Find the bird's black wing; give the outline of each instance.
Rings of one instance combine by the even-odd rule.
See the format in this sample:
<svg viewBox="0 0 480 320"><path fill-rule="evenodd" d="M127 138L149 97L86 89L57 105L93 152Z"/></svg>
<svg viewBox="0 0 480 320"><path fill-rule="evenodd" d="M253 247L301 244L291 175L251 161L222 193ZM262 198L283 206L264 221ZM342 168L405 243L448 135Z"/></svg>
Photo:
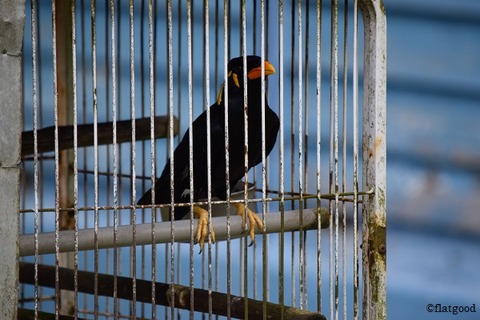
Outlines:
<svg viewBox="0 0 480 320"><path fill-rule="evenodd" d="M224 108L215 104L210 107L211 149L211 170L213 178L212 181L212 196L217 196L224 198L221 190L225 190L225 187L221 184L225 185L225 141ZM208 188L207 181L207 115L205 110L192 124L193 136L193 165L194 183L193 200L198 201L207 197ZM186 203L190 202L190 157L189 130L187 130L181 141L174 151L174 173L173 177L174 185L174 203ZM166 164L160 177L156 180L155 187L155 204L167 204L171 202L170 183L170 158ZM175 208L174 216L175 220L182 219L189 212L190 207L181 206ZM152 193L150 188L137 203L141 205L152 204ZM220 190L217 191L219 185Z"/></svg>
<svg viewBox="0 0 480 320"><path fill-rule="evenodd" d="M187 200L188 201L178 201L184 191L189 188L189 152L188 129L182 140L176 148L174 152L174 173L173 177L174 181L174 203L183 202L189 202L189 194ZM167 204L171 202L170 166L171 160L169 159L164 168L160 177L155 181L155 204ZM139 205L146 205L152 203L152 188L144 194L138 202ZM175 211L175 219L180 219L188 212L189 208L185 207L178 207L174 209Z"/></svg>

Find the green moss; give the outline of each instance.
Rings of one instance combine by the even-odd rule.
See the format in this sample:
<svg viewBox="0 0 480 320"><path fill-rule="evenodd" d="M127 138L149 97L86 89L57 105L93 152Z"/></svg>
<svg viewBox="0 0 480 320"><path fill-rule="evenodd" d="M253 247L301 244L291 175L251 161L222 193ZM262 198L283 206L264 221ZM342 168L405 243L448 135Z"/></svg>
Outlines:
<svg viewBox="0 0 480 320"><path fill-rule="evenodd" d="M380 0L380 8L383 14L386 15L386 9L382 0Z"/></svg>

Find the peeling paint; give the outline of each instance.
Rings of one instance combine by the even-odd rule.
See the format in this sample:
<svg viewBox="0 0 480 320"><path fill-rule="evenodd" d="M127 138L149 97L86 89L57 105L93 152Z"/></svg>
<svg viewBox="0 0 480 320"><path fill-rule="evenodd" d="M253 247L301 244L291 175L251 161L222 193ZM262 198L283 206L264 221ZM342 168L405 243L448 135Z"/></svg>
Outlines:
<svg viewBox="0 0 480 320"><path fill-rule="evenodd" d="M359 2L365 26L365 54L364 69L365 75L364 86L363 153L365 161L363 175L364 189L374 189L374 194L364 198L363 247L363 259L366 264L363 270L364 296L363 307L363 320L386 320L386 258L387 254L386 233L386 85L386 23L385 8L382 0L363 0Z"/></svg>

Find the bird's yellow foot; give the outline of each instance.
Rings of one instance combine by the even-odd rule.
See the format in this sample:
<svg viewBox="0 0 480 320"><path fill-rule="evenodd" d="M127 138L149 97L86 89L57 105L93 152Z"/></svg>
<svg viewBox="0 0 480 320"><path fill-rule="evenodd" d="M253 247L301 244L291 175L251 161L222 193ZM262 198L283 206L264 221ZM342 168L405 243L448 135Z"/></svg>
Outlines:
<svg viewBox="0 0 480 320"><path fill-rule="evenodd" d="M208 230L209 216L208 211L198 206L194 206L194 212L198 221L197 232L196 230L195 240L198 244L199 242L200 250L200 254L203 250L205 241L207 238L208 234ZM210 234L212 243L215 242L215 234L212 226L211 228L211 232Z"/></svg>
<svg viewBox="0 0 480 320"><path fill-rule="evenodd" d="M252 241L251 242L249 246L253 245L255 241L255 226L258 226L259 230L263 230L263 224L261 220L258 216L258 215L241 203L233 203L237 211L237 215L240 215L242 218L242 226L246 225L245 224L245 216L246 214L249 221L249 235Z"/></svg>

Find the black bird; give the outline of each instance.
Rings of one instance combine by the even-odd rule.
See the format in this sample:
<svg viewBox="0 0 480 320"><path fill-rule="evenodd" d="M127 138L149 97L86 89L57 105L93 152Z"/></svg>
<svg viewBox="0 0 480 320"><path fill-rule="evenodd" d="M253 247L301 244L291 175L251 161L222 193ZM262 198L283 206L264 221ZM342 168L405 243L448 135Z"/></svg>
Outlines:
<svg viewBox="0 0 480 320"><path fill-rule="evenodd" d="M276 141L279 127L279 118L269 107L261 91L261 73L262 67L261 58L257 56L247 56L248 156L248 170L262 161L262 134L261 111L262 97L265 101L265 134L266 156L270 153ZM244 101L243 56L229 60L228 67L228 107L229 161L229 181L231 190L245 174L245 148ZM217 100L210 108L211 172L211 195L223 200L227 198L226 190L225 121L224 85L222 85ZM193 123L193 197L194 201L207 198L207 131L206 110ZM189 134L188 130L174 152L174 203L190 203ZM171 203L170 186L170 160L168 160L160 177L155 184L155 204L167 204ZM199 206L195 205L194 212L198 222L195 240L199 243L201 252L208 233L208 212ZM232 203L244 222L246 212L250 223L249 234L253 243L255 235L254 231L256 225L262 230L263 224L257 215L240 203ZM174 220L180 220L191 210L189 206L174 207ZM140 205L152 204L152 196L150 188L137 203ZM268 61L264 61L264 74L267 76L274 73L275 69ZM215 242L215 236L212 228L211 240Z"/></svg>

